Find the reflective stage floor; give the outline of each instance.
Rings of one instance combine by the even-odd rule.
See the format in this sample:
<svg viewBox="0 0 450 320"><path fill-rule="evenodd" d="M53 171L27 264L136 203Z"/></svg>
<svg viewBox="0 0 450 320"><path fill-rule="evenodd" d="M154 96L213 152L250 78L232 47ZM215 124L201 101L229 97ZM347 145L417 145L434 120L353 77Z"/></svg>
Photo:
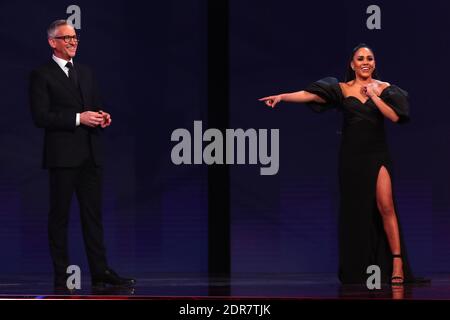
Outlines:
<svg viewBox="0 0 450 320"><path fill-rule="evenodd" d="M50 298L75 299L184 299L189 298L212 299L216 298L225 299L245 299L249 298L264 299L284 299L288 300L305 299L394 299L417 300L450 300L450 274L436 274L427 276L431 283L419 285L392 286L383 283L380 290L369 290L366 286L356 285L340 285L335 275L325 274L275 274L241 275L230 278L218 278L210 279L204 276L172 274L153 274L144 276L135 276L138 284L133 288L110 288L99 290L93 290L88 282L82 282L80 290L68 291L55 291L52 285L52 279L51 275L41 276L12 276L0 278L0 299L46 299Z"/></svg>

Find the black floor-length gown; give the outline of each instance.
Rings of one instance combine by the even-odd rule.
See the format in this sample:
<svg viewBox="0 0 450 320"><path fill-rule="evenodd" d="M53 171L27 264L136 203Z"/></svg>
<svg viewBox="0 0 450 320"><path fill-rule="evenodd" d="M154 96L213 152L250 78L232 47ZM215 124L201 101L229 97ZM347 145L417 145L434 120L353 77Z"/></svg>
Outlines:
<svg viewBox="0 0 450 320"><path fill-rule="evenodd" d="M307 104L315 111L320 112L335 108L343 113L343 123L339 162L340 208L339 217L339 268L338 275L341 283L365 283L369 275L366 272L368 265L378 265L381 270L382 281L386 283L391 280L393 258L383 226L382 219L376 203L376 185L379 172L383 165L387 170L392 180L392 167L385 135L384 122L384 117L370 98L364 103L354 96L344 97L337 79L328 77L311 84L304 90L315 94L324 99L326 103L311 103ZM409 121L409 114L408 93L393 84L384 89L380 95L381 99L392 108L399 117L398 123L404 123ZM405 283L413 281L413 276L410 269L402 236L399 222L401 245L401 253L403 257L403 266Z"/></svg>

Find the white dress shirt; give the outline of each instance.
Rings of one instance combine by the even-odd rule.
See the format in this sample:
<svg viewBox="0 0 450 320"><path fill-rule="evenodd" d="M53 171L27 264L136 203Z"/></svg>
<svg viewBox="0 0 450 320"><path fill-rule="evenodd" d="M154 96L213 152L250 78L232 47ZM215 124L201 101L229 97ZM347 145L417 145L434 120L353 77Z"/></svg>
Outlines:
<svg viewBox="0 0 450 320"><path fill-rule="evenodd" d="M57 57L54 55L52 55L52 59L57 63L62 70L63 70L67 77L69 77L69 68L65 67L68 62L71 62L73 66L73 59L72 59L69 61L67 61L58 57ZM76 113L76 126L79 126L80 124L80 113Z"/></svg>

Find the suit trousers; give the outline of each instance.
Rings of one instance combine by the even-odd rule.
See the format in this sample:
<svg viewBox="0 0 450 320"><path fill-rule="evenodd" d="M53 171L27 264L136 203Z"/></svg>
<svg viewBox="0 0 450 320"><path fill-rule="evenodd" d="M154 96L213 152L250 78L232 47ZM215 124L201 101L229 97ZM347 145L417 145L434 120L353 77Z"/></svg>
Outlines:
<svg viewBox="0 0 450 320"><path fill-rule="evenodd" d="M49 168L50 196L50 208L48 222L48 232L50 248L56 279L61 280L66 277L66 270L69 265L68 244L68 231L69 215L73 193L75 193L79 203L82 231L91 275L101 274L107 267L106 253L103 238L102 215L102 168L96 165L90 157L84 161L79 167L57 168Z"/></svg>

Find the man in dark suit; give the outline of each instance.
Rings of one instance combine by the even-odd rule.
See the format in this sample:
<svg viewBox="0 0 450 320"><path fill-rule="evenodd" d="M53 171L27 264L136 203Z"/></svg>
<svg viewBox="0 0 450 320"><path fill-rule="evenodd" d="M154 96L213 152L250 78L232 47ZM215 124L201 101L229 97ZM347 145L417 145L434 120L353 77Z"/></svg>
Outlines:
<svg viewBox="0 0 450 320"><path fill-rule="evenodd" d="M136 280L123 278L108 267L103 239L103 232L101 212L102 200L101 180L102 176L101 131L111 125L111 117L109 113L102 111L99 90L91 70L86 66L73 62L79 42L74 28L64 20L57 20L51 24L47 31L49 44L53 51L52 61L36 69L31 73L30 86L30 101L33 121L37 127L45 129L43 166L49 170L50 194L50 207L48 223L49 240L55 275L55 287L66 287L67 271L69 264L67 241L69 214L72 196L75 193L79 202L83 234L93 286L133 286Z"/></svg>

